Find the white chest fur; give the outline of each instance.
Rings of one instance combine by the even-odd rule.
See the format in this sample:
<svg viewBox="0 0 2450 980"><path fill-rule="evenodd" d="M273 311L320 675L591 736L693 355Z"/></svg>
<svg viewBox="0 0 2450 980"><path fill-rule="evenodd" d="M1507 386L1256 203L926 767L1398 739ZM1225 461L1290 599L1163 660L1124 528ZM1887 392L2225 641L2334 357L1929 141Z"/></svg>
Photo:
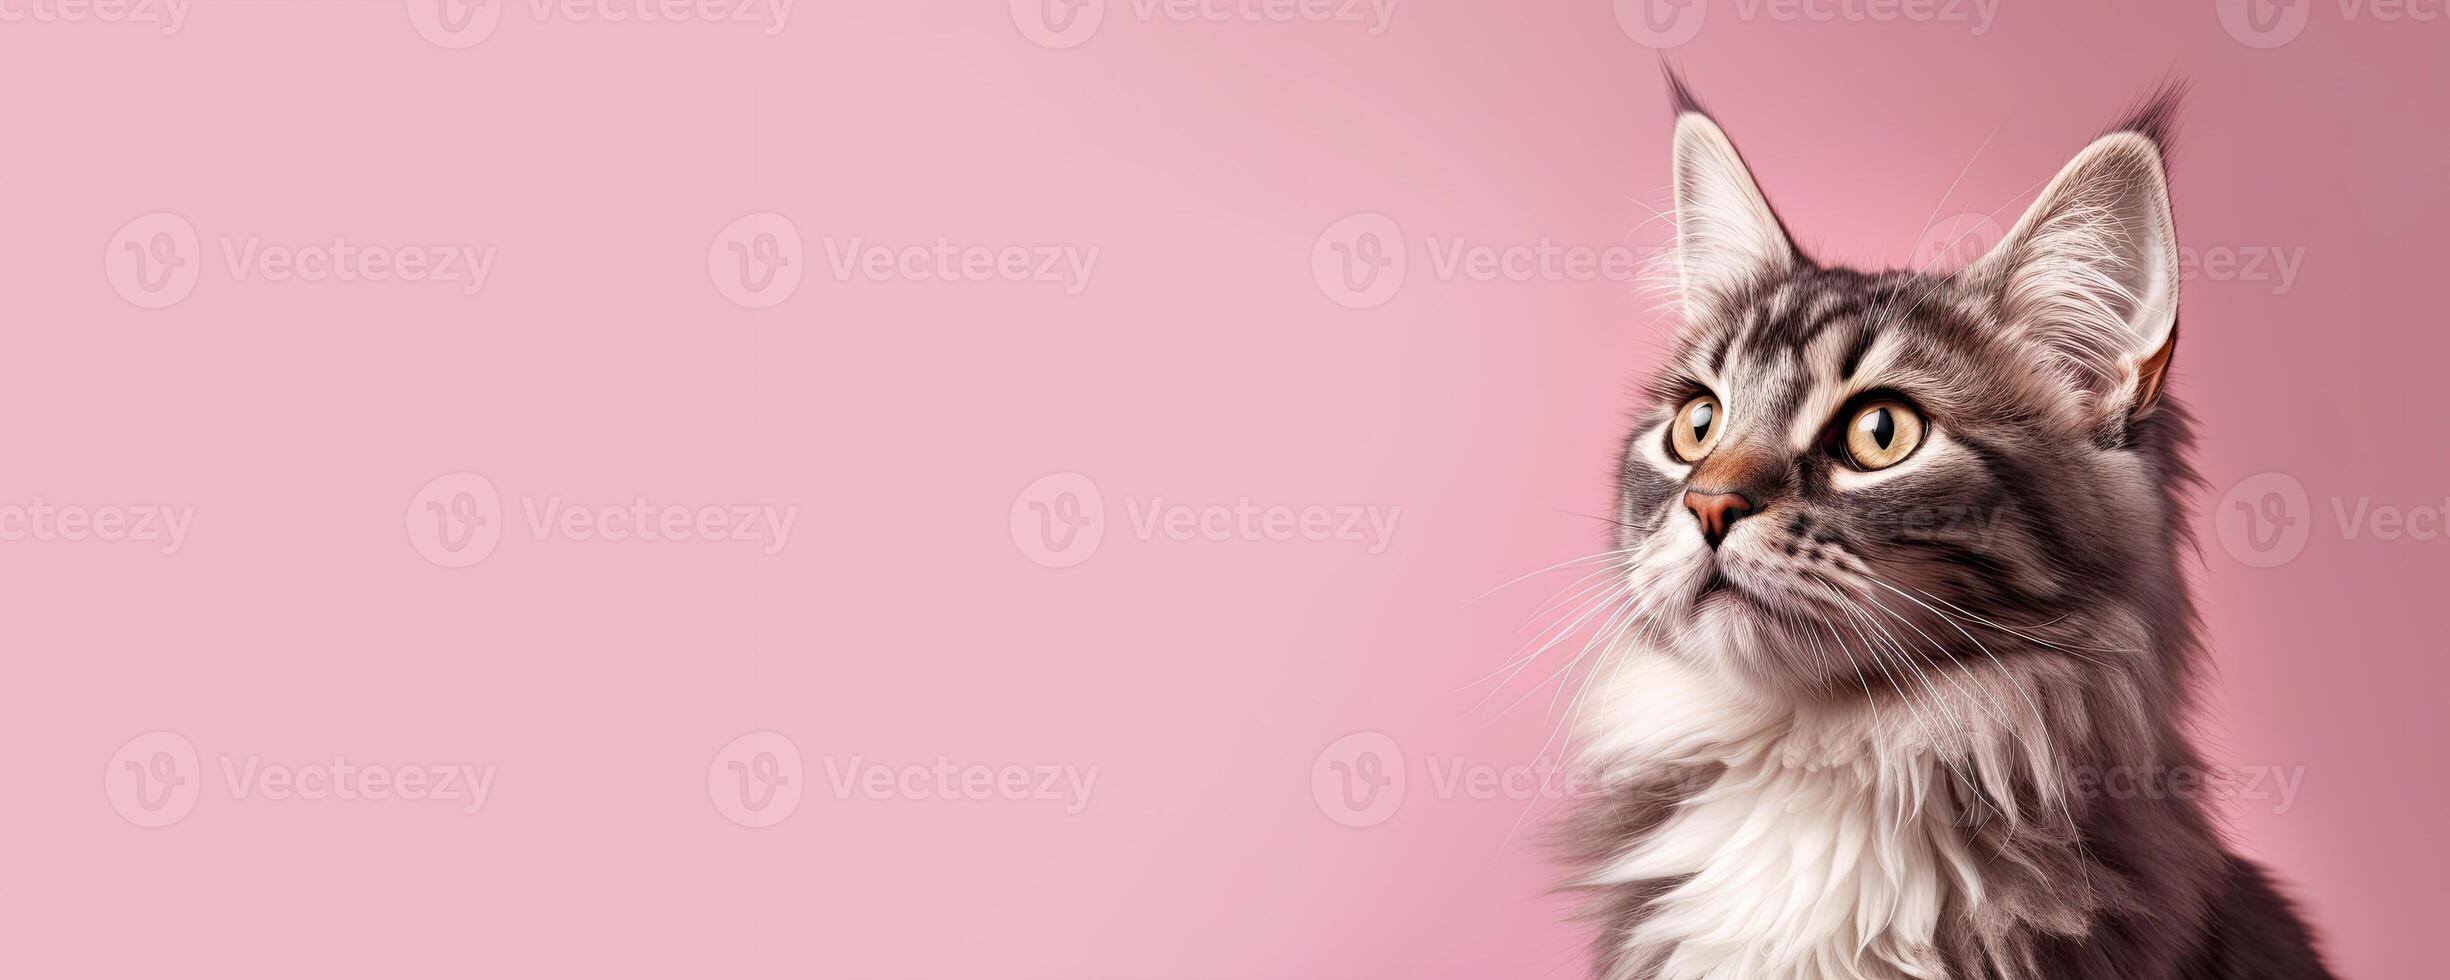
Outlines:
<svg viewBox="0 0 2450 980"><path fill-rule="evenodd" d="M1595 886L1682 879L1652 903L1653 913L1626 937L1631 961L1662 980L1753 978L1936 978L1945 975L1933 944L1943 907L1953 898L1978 903L1982 887L1949 806L1948 771L1916 740L1842 719L1807 718L1742 702L1709 679L1663 659L1646 658L1625 670L1582 722L1589 751L1609 782L1640 779L1669 768L1715 763L1725 769L1712 784L1679 803L1664 822L1586 880Z"/></svg>

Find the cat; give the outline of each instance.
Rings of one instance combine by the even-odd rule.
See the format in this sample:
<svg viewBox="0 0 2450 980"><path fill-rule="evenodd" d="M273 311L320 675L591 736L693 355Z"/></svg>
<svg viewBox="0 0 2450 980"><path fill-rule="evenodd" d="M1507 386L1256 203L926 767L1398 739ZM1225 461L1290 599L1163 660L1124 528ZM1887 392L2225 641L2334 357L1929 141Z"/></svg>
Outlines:
<svg viewBox="0 0 2450 980"><path fill-rule="evenodd" d="M1817 264L1797 248L1725 133L1672 69L1675 276L1683 321L1665 366L1647 383L1618 467L1614 580L1624 604L1613 646L1574 713L1581 771L1597 783L1560 835L1598 928L1595 975L1613 980L1830 977L2037 980L2330 977L2307 928L2262 869L2227 850L2204 803L2208 780L2182 722L2205 656L2178 560L2193 549L2183 496L2192 484L2189 417L2166 390L2178 333L2178 259L2164 158L2182 87L2167 86L2069 161L1993 250L1954 272L1860 271Z"/></svg>

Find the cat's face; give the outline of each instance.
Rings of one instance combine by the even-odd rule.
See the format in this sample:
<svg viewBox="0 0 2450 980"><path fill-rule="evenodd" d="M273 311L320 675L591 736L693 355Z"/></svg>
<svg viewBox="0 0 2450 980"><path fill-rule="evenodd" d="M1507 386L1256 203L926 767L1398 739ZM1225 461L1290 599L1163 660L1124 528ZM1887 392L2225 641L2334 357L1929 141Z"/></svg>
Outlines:
<svg viewBox="0 0 2450 980"><path fill-rule="evenodd" d="M1621 462L1618 519L1640 621L1669 650L1725 670L1763 690L1818 693L1930 682L1922 668L1952 657L1993 655L1968 624L2031 628L2083 609L2090 629L2119 631L2120 589L2168 558L2167 460L2151 427L2175 412L2158 400L2175 334L2175 250L2157 146L2134 132L2103 137L2070 164L1993 254L1956 272L1863 273L1817 267L1797 254L1723 133L1701 114L1684 114L1677 132L1678 245L1684 320L1672 357L1649 384Z"/></svg>

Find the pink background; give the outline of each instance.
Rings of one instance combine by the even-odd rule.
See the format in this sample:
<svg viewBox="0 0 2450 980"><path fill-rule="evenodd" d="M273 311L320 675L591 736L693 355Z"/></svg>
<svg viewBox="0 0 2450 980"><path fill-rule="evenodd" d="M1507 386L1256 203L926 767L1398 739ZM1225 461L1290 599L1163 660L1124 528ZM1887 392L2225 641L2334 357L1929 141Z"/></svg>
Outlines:
<svg viewBox="0 0 2450 980"><path fill-rule="evenodd" d="M1087 35L1034 32L1032 2L800 2L786 24L590 22L511 3L473 47L433 44L399 3L197 2L181 25L0 20L0 119L11 139L0 251L7 343L0 405L0 507L192 507L184 541L0 539L11 639L0 716L8 845L0 851L0 975L248 976L1565 977L1584 962L1531 838L1547 802L1438 793L1432 770L1531 763L1560 715L1529 673L1499 694L1502 717L1472 711L1556 574L1467 602L1519 574L1596 550L1628 381L1658 354L1663 326L1625 284L1594 277L1440 275L1429 244L1645 249L1664 240L1667 117L1655 60L1606 3L1397 3L1388 25L1149 19L1113 0ZM1992 24L1804 19L1713 0L1696 35L1674 48L1806 243L1826 258L1903 263L1931 214L2015 212L2081 141L2167 72L2196 81L2174 180L2187 245L2301 256L2293 282L2202 276L2188 283L2176 391L2204 418L2201 595L2219 659L2203 722L2215 760L2301 774L2291 803L2232 801L2237 836L2303 895L2347 976L2430 976L2443 908L2445 501L2442 103L2450 22L2387 22L2322 1L2288 44L2225 29L2216 3L2004 3ZM223 771L254 756L267 764L471 764L496 770L486 802L236 798ZM537 537L523 506L629 504L798 507L788 545ZM226 263L251 235L268 242L495 249L486 283L291 281ZM952 244L1099 249L1086 283L838 278L827 246ZM1012 795L835 794L826 766L936 764L1097 768L1085 807ZM1132 508L1242 501L1398 516L1388 542L1140 534ZM1333 285L1339 219L1374 211L1400 229L1407 275L1379 306L1348 309ZM800 283L782 294L724 283L727 224L766 211L788 221ZM1338 811L1331 742L1380 732L1406 793L1390 811ZM428 481L471 472L495 493L490 553L437 552ZM126 266L165 210L194 230L192 290L160 310ZM157 730L192 747L189 812L146 810L127 747ZM727 802L731 741L754 732L747 763L799 762L788 814ZM2209 516L2223 492L2277 502L2300 532L2277 553ZM2430 536L2343 532L2332 501L2433 511ZM1030 504L1086 501L1095 551L1048 552Z"/></svg>

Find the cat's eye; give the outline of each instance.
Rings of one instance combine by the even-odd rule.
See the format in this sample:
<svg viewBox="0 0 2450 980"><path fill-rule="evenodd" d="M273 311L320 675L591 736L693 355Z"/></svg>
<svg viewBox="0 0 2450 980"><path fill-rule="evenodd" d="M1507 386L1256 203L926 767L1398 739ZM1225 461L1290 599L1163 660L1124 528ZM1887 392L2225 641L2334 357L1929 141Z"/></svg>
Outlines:
<svg viewBox="0 0 2450 980"><path fill-rule="evenodd" d="M1845 450L1850 460L1862 470L1879 470L1893 466L1909 457L1922 442L1925 432L1924 419L1912 408L1896 400L1881 400L1868 403L1857 409L1845 427Z"/></svg>
<svg viewBox="0 0 2450 980"><path fill-rule="evenodd" d="M1670 424L1670 441L1676 455L1685 462L1695 462L1707 454L1714 445L1723 426L1723 409L1713 396L1702 395L1687 402L1678 412Z"/></svg>

